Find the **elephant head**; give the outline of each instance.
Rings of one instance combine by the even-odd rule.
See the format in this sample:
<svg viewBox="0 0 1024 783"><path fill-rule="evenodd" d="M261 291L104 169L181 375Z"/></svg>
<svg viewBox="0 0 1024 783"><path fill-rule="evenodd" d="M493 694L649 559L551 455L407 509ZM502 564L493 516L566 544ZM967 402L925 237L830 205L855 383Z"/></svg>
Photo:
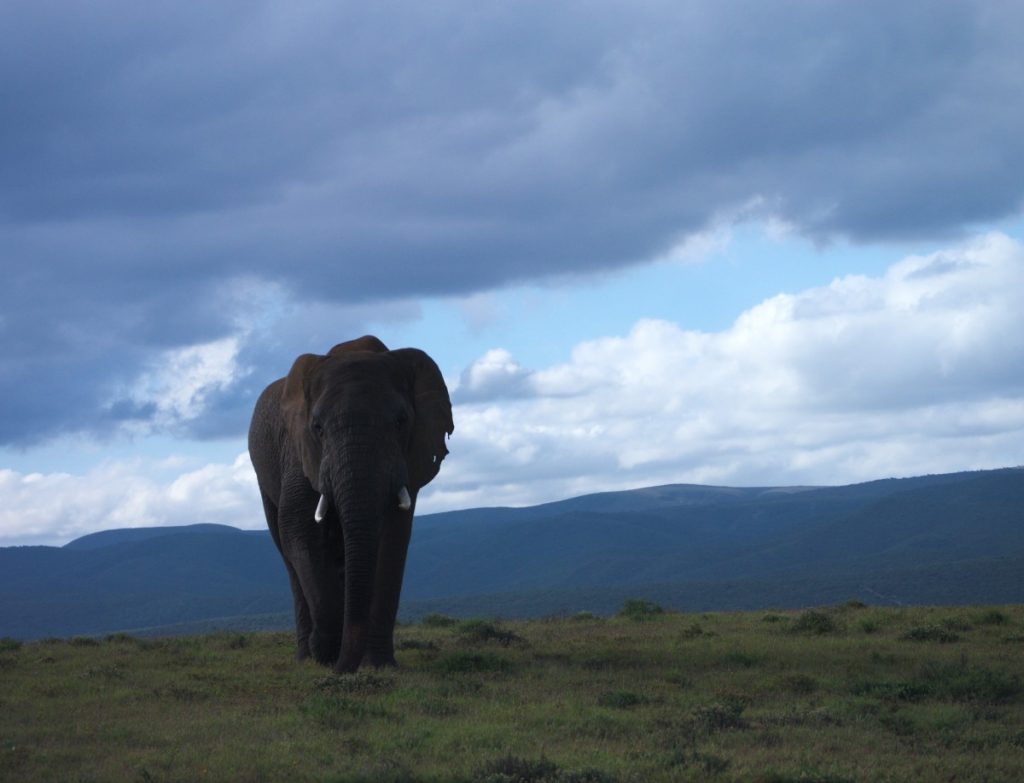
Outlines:
<svg viewBox="0 0 1024 783"><path fill-rule="evenodd" d="M319 659L336 657L338 670L355 670L368 650L372 663L393 663L392 635L417 492L435 477L447 452L446 437L454 431L450 399L442 375L430 356L417 349L388 350L376 337L365 337L334 346L326 355L303 354L294 362L281 390L280 407L285 448L293 453L291 476L285 468L281 483L308 481L318 499L315 508L304 508L297 529L309 531L311 518L325 531L322 541L335 540L336 556L290 563L305 593L335 589L343 595L343 618L323 616L339 609L337 597L304 594L312 618L311 653ZM280 546L287 559L290 533L283 518L279 523ZM337 569L333 575L303 575L302 568Z"/></svg>

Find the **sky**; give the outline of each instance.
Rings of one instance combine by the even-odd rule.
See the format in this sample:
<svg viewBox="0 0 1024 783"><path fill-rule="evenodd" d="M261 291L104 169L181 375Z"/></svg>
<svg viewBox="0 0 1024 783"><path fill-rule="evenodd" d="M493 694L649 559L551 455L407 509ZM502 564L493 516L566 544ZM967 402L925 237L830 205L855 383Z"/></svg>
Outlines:
<svg viewBox="0 0 1024 783"><path fill-rule="evenodd" d="M0 545L56 544L105 528L214 522L255 529L265 525L244 440L254 399L300 355L370 332L392 347L419 346L438 361L452 393L455 427L444 469L420 495L419 513L480 506L532 504L585 493L678 482L730 485L834 485L890 477L1024 464L1024 54L1024 6L1016 2L606 2L148 3L9 0L0 5L0 106Z"/></svg>

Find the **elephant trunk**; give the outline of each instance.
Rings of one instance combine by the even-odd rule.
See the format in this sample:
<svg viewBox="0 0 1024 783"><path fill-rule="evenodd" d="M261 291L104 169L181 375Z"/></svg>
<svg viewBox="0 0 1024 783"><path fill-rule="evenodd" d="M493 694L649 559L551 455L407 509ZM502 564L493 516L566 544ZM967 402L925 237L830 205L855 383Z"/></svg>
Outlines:
<svg viewBox="0 0 1024 783"><path fill-rule="evenodd" d="M358 668L367 649L381 526L386 507L395 503L395 492L386 483L373 447L348 441L346 453L340 455L340 464L330 480L331 492L329 502L337 512L341 527L344 545L344 620L340 653L334 668L340 672L352 672Z"/></svg>

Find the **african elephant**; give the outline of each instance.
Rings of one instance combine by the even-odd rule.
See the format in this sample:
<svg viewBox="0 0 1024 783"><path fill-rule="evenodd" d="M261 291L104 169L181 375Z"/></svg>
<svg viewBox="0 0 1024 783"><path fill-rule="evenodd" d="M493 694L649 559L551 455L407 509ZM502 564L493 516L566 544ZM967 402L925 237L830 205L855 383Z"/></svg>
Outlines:
<svg viewBox="0 0 1024 783"><path fill-rule="evenodd" d="M357 670L366 655L373 666L395 665L393 633L418 490L434 478L447 451L446 438L454 429L449 395L439 368L427 354L417 349L390 350L376 337L366 336L334 346L326 355L305 354L297 358L287 376L270 384L257 400L249 431L249 452L257 476L268 526L287 568L293 595L298 659L310 657L343 673Z"/></svg>

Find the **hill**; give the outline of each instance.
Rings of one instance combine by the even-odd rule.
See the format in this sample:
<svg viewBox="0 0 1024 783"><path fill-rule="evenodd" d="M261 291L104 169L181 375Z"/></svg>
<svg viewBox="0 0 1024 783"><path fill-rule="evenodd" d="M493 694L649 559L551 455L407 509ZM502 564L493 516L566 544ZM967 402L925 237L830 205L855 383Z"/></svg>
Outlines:
<svg viewBox="0 0 1024 783"><path fill-rule="evenodd" d="M402 617L408 621L429 612L527 617L583 610L608 613L630 596L644 596L681 610L744 609L817 605L852 598L886 605L1024 602L1024 469L1010 469L885 480L840 487L739 488L675 485L585 496L528 508L476 509L417 517L403 594ZM287 627L291 601L283 566L267 534L214 525L108 531L87 536L60 547L0 548L0 635L26 638L172 626L186 632L193 627Z"/></svg>
<svg viewBox="0 0 1024 783"><path fill-rule="evenodd" d="M209 634L201 637L142 639L121 635L28 643L1 642L0 779L13 781L96 780L315 780L492 783L608 783L724 780L769 783L938 780L1017 781L1024 766L1024 689L1019 658L1024 639L1024 608L1020 606L892 609L849 604L804 612L672 614L641 602L629 604L619 616L512 622L456 621L438 615L396 631L398 669L339 676L310 662L293 663L291 634Z"/></svg>

